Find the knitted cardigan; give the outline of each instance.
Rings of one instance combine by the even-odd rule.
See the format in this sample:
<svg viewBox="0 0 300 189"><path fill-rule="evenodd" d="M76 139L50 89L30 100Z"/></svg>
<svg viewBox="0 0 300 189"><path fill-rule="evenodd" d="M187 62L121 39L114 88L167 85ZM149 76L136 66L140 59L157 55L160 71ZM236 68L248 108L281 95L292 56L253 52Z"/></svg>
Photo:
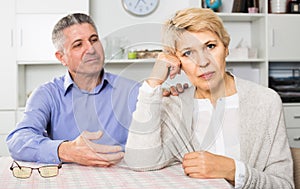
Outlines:
<svg viewBox="0 0 300 189"><path fill-rule="evenodd" d="M293 175L293 163L287 137L281 100L278 94L272 90L249 81L243 80L236 77L236 86L239 97L240 143L240 159L245 165L246 171L244 188L262 189L275 188L281 189L294 188ZM194 137L194 129L192 124L194 87L190 87L178 96L162 97L160 93L148 94L140 91L138 98L137 108L133 115L133 119L131 124L127 142L124 161L130 168L140 171L155 170L168 166L177 162L181 162L184 155L189 152L201 150L199 142Z"/></svg>

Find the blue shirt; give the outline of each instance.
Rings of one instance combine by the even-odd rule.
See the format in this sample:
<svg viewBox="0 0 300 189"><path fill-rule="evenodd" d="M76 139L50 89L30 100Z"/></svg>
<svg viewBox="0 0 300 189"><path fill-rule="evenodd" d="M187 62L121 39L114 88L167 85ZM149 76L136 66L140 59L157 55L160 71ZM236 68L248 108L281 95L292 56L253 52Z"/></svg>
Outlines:
<svg viewBox="0 0 300 189"><path fill-rule="evenodd" d="M11 132L6 139L8 147L12 157L17 160L30 161L48 163L59 163L58 151L58 147L64 140L73 140L77 138L83 130L94 132L100 130L104 133L100 140L93 141L100 144L115 145L120 145L124 148L126 142L132 114L135 109L140 84L134 81L130 80L108 73L104 72L101 83L95 87L92 92L80 90L74 82L68 72L65 76L57 78L37 88L31 95L27 102L23 119L20 123L18 123L16 129Z"/></svg>

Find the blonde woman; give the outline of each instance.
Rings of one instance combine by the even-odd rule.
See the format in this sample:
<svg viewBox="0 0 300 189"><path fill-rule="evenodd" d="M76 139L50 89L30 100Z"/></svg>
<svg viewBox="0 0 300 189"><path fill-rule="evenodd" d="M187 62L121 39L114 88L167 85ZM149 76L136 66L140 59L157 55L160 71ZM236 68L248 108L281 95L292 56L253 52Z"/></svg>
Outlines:
<svg viewBox="0 0 300 189"><path fill-rule="evenodd" d="M230 37L226 31L220 18L212 11L208 9L191 8L178 11L175 16L165 24L163 37L165 48L165 52L159 55L153 68L152 73L140 88L136 111L134 113L126 146L125 161L132 169L143 171L159 169L180 162L186 175L196 178L224 178L236 188L294 188L292 160L287 138L280 97L272 90L249 81L243 80L225 71L226 63L225 59L228 54L228 49ZM180 70L184 71L192 85L182 94L168 98L163 98L161 94L161 87L168 77L173 78Z"/></svg>

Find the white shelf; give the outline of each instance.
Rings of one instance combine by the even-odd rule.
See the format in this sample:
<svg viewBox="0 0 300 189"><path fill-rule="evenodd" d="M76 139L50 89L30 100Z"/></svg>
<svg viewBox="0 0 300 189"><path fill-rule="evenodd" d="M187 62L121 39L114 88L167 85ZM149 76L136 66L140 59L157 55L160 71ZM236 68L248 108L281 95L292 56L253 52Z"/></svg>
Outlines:
<svg viewBox="0 0 300 189"><path fill-rule="evenodd" d="M231 63L238 62L243 62L247 63L251 62L252 63L256 63L257 62L258 63L265 62L265 59L261 59L258 58L254 59L226 59L226 62L233 62Z"/></svg>
<svg viewBox="0 0 300 189"><path fill-rule="evenodd" d="M125 64L140 63L154 63L155 61L155 59L113 59L111 60L106 60L105 63L108 64Z"/></svg>
<svg viewBox="0 0 300 189"><path fill-rule="evenodd" d="M265 14L263 13L217 13L222 19L223 21L240 22L255 21L257 20L265 17Z"/></svg>
<svg viewBox="0 0 300 189"><path fill-rule="evenodd" d="M112 60L107 60L106 59L105 64L127 64L140 63L142 64L155 63L155 59L114 59ZM20 65L60 65L62 64L58 61L18 61L17 64ZM243 62L247 63L251 62L253 63L257 62L257 63L266 61L263 59L257 58L259 59L226 59L227 62Z"/></svg>
<svg viewBox="0 0 300 189"><path fill-rule="evenodd" d="M59 65L62 64L58 61L48 60L49 61L45 60L41 60L37 61L17 61L17 64L20 65Z"/></svg>

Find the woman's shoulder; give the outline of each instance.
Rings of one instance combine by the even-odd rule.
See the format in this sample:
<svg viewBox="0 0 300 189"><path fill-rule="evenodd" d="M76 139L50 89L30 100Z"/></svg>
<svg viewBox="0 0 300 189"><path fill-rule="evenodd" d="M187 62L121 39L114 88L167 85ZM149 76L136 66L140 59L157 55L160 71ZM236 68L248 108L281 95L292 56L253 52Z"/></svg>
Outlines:
<svg viewBox="0 0 300 189"><path fill-rule="evenodd" d="M281 99L278 93L272 89L257 83L247 80L242 79L240 78L236 78L236 87L240 98L242 99L244 98L249 100L250 99L257 102L260 101L266 103L270 102L271 103L277 103L281 104Z"/></svg>

